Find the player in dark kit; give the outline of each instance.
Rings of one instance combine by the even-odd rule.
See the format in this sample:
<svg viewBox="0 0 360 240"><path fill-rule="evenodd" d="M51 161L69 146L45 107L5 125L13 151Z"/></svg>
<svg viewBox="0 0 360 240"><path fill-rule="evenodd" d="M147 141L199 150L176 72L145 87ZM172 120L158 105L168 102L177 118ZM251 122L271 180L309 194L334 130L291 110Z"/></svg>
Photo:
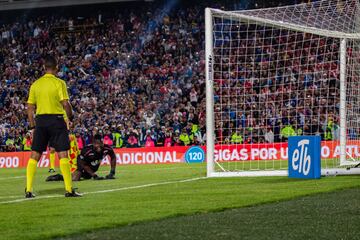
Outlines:
<svg viewBox="0 0 360 240"><path fill-rule="evenodd" d="M92 178L96 180L101 180L105 177L101 177L96 174L100 166L101 161L105 156L109 156L111 159L111 170L109 174L104 178L109 179L115 179L116 158L115 154L112 148L108 145L103 143L103 138L99 135L95 135L93 144L85 146L78 157L77 163L78 169L72 173L73 181L77 181L81 179L81 178L88 179Z"/></svg>
<svg viewBox="0 0 360 240"><path fill-rule="evenodd" d="M72 181L78 181L82 178L85 179L89 179L93 178L95 180L111 179L115 179L116 159L115 153L112 148L108 145L103 143L103 138L99 135L95 135L94 138L93 144L85 146L82 150L80 154L77 158L77 169L72 172ZM100 166L102 159L108 155L111 159L111 169L109 174L105 178L97 175L96 173ZM45 181L60 181L64 179L61 174L57 174L48 177Z"/></svg>

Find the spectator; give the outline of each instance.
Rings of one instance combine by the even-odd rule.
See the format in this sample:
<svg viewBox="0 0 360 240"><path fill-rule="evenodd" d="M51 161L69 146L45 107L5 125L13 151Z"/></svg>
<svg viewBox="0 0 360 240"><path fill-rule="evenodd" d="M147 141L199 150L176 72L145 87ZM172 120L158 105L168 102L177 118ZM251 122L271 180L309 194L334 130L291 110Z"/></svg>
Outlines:
<svg viewBox="0 0 360 240"><path fill-rule="evenodd" d="M173 139L170 132L168 130L165 134L164 146L166 147L170 147L173 146L174 142L173 144Z"/></svg>
<svg viewBox="0 0 360 240"><path fill-rule="evenodd" d="M165 126L161 126L161 128L158 134L157 135L156 146L160 147L163 146L164 146L165 142Z"/></svg>
<svg viewBox="0 0 360 240"><path fill-rule="evenodd" d="M187 132L186 128L183 128L181 135L179 136L179 140L180 140L182 145L186 146L190 145L191 142L190 137Z"/></svg>
<svg viewBox="0 0 360 240"><path fill-rule="evenodd" d="M145 112L144 116L144 120L145 120L147 126L149 127L153 127L155 124L155 119L156 117L155 113L154 113L149 110L150 111Z"/></svg>
<svg viewBox="0 0 360 240"><path fill-rule="evenodd" d="M11 151L16 151L15 141L14 140L13 136L9 136L6 141L5 143L6 145L7 151L13 152Z"/></svg>
<svg viewBox="0 0 360 240"><path fill-rule="evenodd" d="M79 150L82 150L84 146L84 141L82 137L80 136L79 132L77 132L75 133L75 137L76 137Z"/></svg>
<svg viewBox="0 0 360 240"><path fill-rule="evenodd" d="M195 89L196 88L192 88L190 94L190 101L193 107L196 107L197 106L198 98L197 93Z"/></svg>
<svg viewBox="0 0 360 240"><path fill-rule="evenodd" d="M266 143L273 143L274 141L274 134L271 128L272 127L268 127L266 130L266 133L264 135L264 139Z"/></svg>
<svg viewBox="0 0 360 240"><path fill-rule="evenodd" d="M123 141L122 136L119 130L117 130L112 133L114 141L113 140L113 144L114 148L121 148L123 145Z"/></svg>
<svg viewBox="0 0 360 240"><path fill-rule="evenodd" d="M151 134L151 130L147 130L146 133L144 140L145 144L145 147L155 147L155 140Z"/></svg>
<svg viewBox="0 0 360 240"><path fill-rule="evenodd" d="M126 145L126 147L130 148L134 148L139 147L139 141L137 132L132 129L129 130L131 131L128 131L125 137Z"/></svg>
<svg viewBox="0 0 360 240"><path fill-rule="evenodd" d="M184 146L184 144L177 135L176 137L175 135L174 140L174 145L172 146Z"/></svg>
<svg viewBox="0 0 360 240"><path fill-rule="evenodd" d="M234 132L231 136L231 143L238 144L243 143L243 138L238 130Z"/></svg>
<svg viewBox="0 0 360 240"><path fill-rule="evenodd" d="M106 144L110 146L114 145L113 144L113 142L109 136L110 135L105 135L103 140L104 144Z"/></svg>
<svg viewBox="0 0 360 240"><path fill-rule="evenodd" d="M23 147L23 151L31 151L32 140L31 137L30 133L26 133L26 134L22 142Z"/></svg>
<svg viewBox="0 0 360 240"><path fill-rule="evenodd" d="M197 136L194 136L194 138L192 142L192 145L195 146L200 146L201 145L200 141L199 141Z"/></svg>
<svg viewBox="0 0 360 240"><path fill-rule="evenodd" d="M281 137L283 141L285 141L291 136L296 136L296 132L292 125L291 124L287 124L286 126L281 129Z"/></svg>

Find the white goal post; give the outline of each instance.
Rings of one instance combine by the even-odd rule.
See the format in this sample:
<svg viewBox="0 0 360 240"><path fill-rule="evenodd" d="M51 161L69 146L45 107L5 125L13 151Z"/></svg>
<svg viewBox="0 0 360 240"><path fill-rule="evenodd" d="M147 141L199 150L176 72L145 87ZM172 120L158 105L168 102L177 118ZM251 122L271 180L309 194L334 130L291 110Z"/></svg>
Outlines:
<svg viewBox="0 0 360 240"><path fill-rule="evenodd" d="M206 100L207 158L207 177L238 176L287 176L287 137L297 135L319 135L322 139L321 155L322 159L322 175L353 174L360 174L360 168L355 167L360 163L360 6L357 0L325 0L283 7L238 11L225 11L209 8L205 9Z"/></svg>

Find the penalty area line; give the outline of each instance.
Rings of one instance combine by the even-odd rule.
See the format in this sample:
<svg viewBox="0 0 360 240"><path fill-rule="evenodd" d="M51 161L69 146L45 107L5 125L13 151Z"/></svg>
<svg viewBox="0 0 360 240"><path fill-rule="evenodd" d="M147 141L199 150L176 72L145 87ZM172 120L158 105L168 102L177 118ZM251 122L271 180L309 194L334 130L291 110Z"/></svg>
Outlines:
<svg viewBox="0 0 360 240"><path fill-rule="evenodd" d="M165 185L176 183L181 183L194 181L206 178L207 177L197 177L199 178L194 178L181 180L164 182L147 184L143 185L133 186L120 188L104 190L90 192L86 192L82 193L85 195L90 194L95 194L112 192L128 190L142 188Z"/></svg>
<svg viewBox="0 0 360 240"><path fill-rule="evenodd" d="M46 199L53 198L64 197L64 195L44 195L46 196L41 196L34 198L23 198L7 201L0 202L0 204L6 204L22 202L27 201L33 201L39 199Z"/></svg>
<svg viewBox="0 0 360 240"><path fill-rule="evenodd" d="M84 195L96 194L113 192L130 190L135 189L139 189L143 188L159 186L173 184L179 183L183 183L195 181L207 178L205 177L198 177L196 178L192 178L179 180L162 182L146 184L119 188L96 191L88 192L81 193ZM59 194L55 195L50 195L40 196L33 198L28 199L24 198L16 199L8 201L4 201L0 202L0 204L7 204L23 202L28 201L33 201L42 199L57 198L64 197L64 195L60 195Z"/></svg>

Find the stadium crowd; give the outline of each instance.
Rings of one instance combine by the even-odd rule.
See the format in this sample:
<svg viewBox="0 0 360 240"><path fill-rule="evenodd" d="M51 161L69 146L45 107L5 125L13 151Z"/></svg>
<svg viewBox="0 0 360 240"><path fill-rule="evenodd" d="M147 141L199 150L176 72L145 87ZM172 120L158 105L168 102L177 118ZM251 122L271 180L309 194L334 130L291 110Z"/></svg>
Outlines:
<svg viewBox="0 0 360 240"><path fill-rule="evenodd" d="M61 18L42 18L24 23L16 23L0 28L1 35L0 62L1 82L0 91L0 134L3 151L22 150L29 141L26 137L28 124L25 112L26 102L30 83L42 76L42 56L49 53L58 57L60 63L58 76L67 82L75 115L72 129L79 139L80 147L90 143L95 132L105 135L105 140L117 147L158 146L203 144L205 132L204 116L205 112L204 97L205 84L203 53L203 15L199 8L190 8L171 13L167 15L159 10L150 10L127 13L123 12L116 17L102 20L99 15L80 24L90 26L90 29L76 32L76 20ZM65 25L69 27L56 32L57 27Z"/></svg>
<svg viewBox="0 0 360 240"><path fill-rule="evenodd" d="M42 75L42 57L46 54L56 55L60 63L58 76L67 82L75 115L71 128L77 137L80 148L92 142L92 137L97 133L104 135L104 142L117 147L201 145L205 144L205 102L204 19L203 8L193 6L169 11L156 7L121 12L115 16L103 18L101 14L83 20L61 17L42 17L24 22L19 21L0 27L0 151L12 151L29 150L31 145L31 137L28 131L27 117L25 113L28 90L31 83ZM291 86L292 79L283 76L291 76L297 80L304 80L308 76L298 74L292 64L288 66L288 74L271 71L264 71L270 74L266 83L259 80L264 78L243 68L241 74L219 76L215 74L215 91L217 119L216 132L218 142L277 142L283 140L285 126L290 136L296 131L321 134L325 140L329 126L328 111L336 111L336 100L322 95L316 98L307 100L311 102L313 109L299 108L293 94L283 86ZM231 86L238 89L229 97L222 86L233 77L238 79L237 83L233 82ZM317 116L314 109L320 105L332 106L321 111L320 118L303 121L305 115ZM306 87L305 95L315 87L315 82L322 82L322 88L328 88L327 84L336 84L331 81L310 81ZM245 102L237 107L243 111L222 108L227 101ZM270 92L278 96L262 102L258 98ZM281 103L294 109L280 112ZM264 63L263 58L255 62L255 69ZM333 123L330 127L332 134L331 139L335 138ZM236 99L247 90L250 95ZM313 56L310 51L303 58ZM255 102L265 103L255 107ZM325 54L332 49L324 48ZM236 126L242 131L234 131ZM259 40L258 44L265 44ZM332 121L337 122L334 116Z"/></svg>
<svg viewBox="0 0 360 240"><path fill-rule="evenodd" d="M338 58L339 48L339 41L335 39L297 32L253 25L239 27L236 23L228 22L224 27L220 18L219 23L215 22L215 28L221 29L215 34L214 67L215 110L215 119L218 141L231 143L268 143L286 141L289 136L304 135L320 135L323 140L339 140L339 95L340 78ZM349 137L356 139L356 134L353 130Z"/></svg>

